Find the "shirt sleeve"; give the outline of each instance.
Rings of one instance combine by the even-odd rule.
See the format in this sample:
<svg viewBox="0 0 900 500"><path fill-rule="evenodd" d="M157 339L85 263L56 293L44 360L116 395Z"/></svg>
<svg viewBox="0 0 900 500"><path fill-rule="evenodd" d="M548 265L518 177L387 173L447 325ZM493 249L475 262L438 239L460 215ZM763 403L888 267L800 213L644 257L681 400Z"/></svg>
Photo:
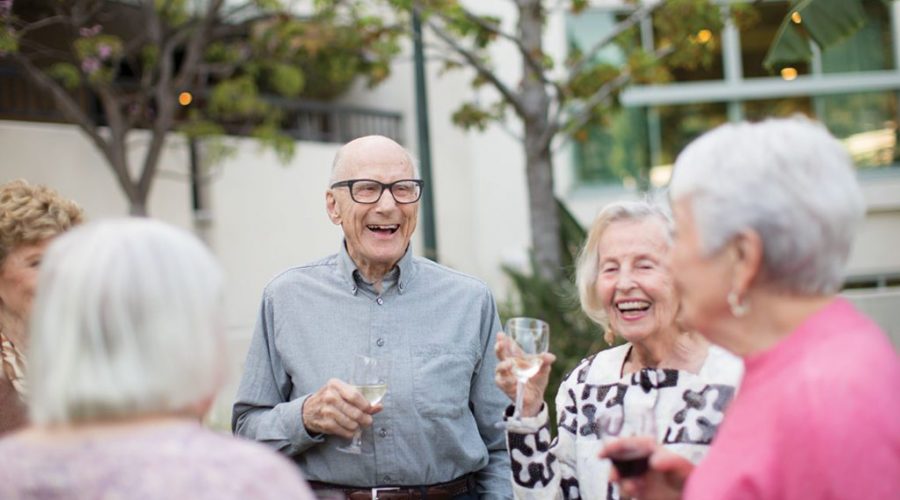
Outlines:
<svg viewBox="0 0 900 500"><path fill-rule="evenodd" d="M290 400L293 385L289 376L286 372L275 344L274 311L268 295L264 294L260 312L249 348L241 381L233 408L232 429L235 434L263 443L291 456L301 454L312 446L325 440L322 436L310 436L302 421L302 407L309 394Z"/></svg>
<svg viewBox="0 0 900 500"><path fill-rule="evenodd" d="M577 427L577 409L574 396L574 390L566 379L561 386L556 398L556 409L559 416L558 436L552 442L547 408L544 404L539 414L533 417L523 418L520 423L507 419L507 438L511 462L512 481L515 497L524 499L578 498L579 485L576 473L576 459L575 442ZM513 414L511 406L506 416Z"/></svg>
<svg viewBox="0 0 900 500"><path fill-rule="evenodd" d="M496 333L501 330L496 304L490 292L485 290L485 297L483 301L480 338L482 350L481 360L473 376L470 395L470 405L480 433L489 453L489 463L476 474L477 489L479 498L511 498L512 494L508 473L510 465L509 457L506 450L503 430L496 427L501 418L508 400L494 383L495 370L497 362L493 349L496 339Z"/></svg>

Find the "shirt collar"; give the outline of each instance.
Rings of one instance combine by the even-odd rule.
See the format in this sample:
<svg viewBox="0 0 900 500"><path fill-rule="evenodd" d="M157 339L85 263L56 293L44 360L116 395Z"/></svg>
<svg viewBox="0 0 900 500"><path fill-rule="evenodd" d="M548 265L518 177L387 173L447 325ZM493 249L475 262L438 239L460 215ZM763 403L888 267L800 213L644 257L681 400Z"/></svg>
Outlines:
<svg viewBox="0 0 900 500"><path fill-rule="evenodd" d="M408 245L406 252L396 265L389 273L388 281L392 277L396 279L399 294L404 293L414 274L412 245ZM346 241L343 241L341 247L338 258L340 273L346 283L350 292L356 294L358 290L358 285L354 275L359 268L350 256L346 246ZM395 274L399 269L399 277Z"/></svg>

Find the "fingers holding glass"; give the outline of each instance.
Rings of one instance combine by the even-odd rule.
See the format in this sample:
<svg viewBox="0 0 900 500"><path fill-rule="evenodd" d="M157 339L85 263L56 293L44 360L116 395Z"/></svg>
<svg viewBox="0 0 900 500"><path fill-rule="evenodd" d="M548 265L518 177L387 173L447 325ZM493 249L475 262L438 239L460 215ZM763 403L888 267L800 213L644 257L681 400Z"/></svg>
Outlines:
<svg viewBox="0 0 900 500"><path fill-rule="evenodd" d="M358 395L365 399L370 410L380 404L387 392L390 364L387 360L358 355L354 359L352 375L349 382ZM337 450L352 454L362 454L362 446L363 428L359 427L356 431L348 445Z"/></svg>

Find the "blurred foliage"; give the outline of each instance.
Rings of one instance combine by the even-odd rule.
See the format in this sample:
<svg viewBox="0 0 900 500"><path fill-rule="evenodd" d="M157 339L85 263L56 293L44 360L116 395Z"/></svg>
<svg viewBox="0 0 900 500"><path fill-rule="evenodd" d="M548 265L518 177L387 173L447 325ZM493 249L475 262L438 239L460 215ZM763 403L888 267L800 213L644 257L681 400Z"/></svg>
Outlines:
<svg viewBox="0 0 900 500"><path fill-rule="evenodd" d="M564 279L554 282L543 279L535 271L533 261L528 271L518 270L505 265L503 269L513 284L513 293L506 303L500 305L501 320L505 324L506 319L517 316L525 316L543 319L550 325L550 350L557 358L553 366L545 396L545 401L550 412L551 428L556 429L555 397L563 379L580 361L592 354L610 347L603 339L603 331L601 327L589 319L581 310L575 280L576 263L578 254L586 238L586 232L561 201L556 200L561 216L561 230L563 245Z"/></svg>
<svg viewBox="0 0 900 500"><path fill-rule="evenodd" d="M103 154L131 203L132 213L143 215L151 183L167 133L174 131L206 141L225 132L254 137L285 161L292 155L294 142L284 131L282 107L272 104L274 98L332 99L344 91L358 78L364 78L371 87L387 78L391 61L397 54L402 30L372 14L368 5L348 6L339 1L317 0L313 9L300 18L293 2L282 0L240 0L207 3L188 0L0 0L0 60L17 65L24 75L54 99L67 119L81 127ZM153 137L143 159L131 160L129 134L136 129L152 130ZM83 104L85 96L95 96L101 113ZM144 170L135 176L131 161L143 165ZM100 127L113 127L112 134L101 134Z"/></svg>

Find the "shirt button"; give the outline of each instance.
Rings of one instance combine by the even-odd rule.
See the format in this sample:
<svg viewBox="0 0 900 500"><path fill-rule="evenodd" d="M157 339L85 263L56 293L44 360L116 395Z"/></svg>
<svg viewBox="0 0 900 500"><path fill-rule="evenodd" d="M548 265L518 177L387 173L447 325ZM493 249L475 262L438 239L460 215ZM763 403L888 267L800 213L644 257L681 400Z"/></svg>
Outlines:
<svg viewBox="0 0 900 500"><path fill-rule="evenodd" d="M383 480L385 484L389 484L391 481L391 476L387 475L384 475L383 478Z"/></svg>
<svg viewBox="0 0 900 500"><path fill-rule="evenodd" d="M388 433L386 429L385 428L381 428L379 432L379 435L383 438L385 438L386 437Z"/></svg>
<svg viewBox="0 0 900 500"><path fill-rule="evenodd" d="M379 305L383 305L383 299L380 297L379 296L376 300L377 304Z"/></svg>
<svg viewBox="0 0 900 500"><path fill-rule="evenodd" d="M379 338L378 340L377 338L376 344L378 347L382 347L383 346L385 342L383 338Z"/></svg>

